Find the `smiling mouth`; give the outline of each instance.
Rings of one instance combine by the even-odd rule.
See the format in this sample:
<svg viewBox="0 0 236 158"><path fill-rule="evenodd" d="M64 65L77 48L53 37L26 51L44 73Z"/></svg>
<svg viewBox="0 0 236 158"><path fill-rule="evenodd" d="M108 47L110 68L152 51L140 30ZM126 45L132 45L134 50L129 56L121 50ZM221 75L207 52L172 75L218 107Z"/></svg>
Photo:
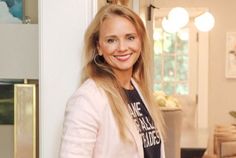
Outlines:
<svg viewBox="0 0 236 158"><path fill-rule="evenodd" d="M125 61L129 59L132 54L131 52L130 54L120 55L114 55L115 58L120 61Z"/></svg>

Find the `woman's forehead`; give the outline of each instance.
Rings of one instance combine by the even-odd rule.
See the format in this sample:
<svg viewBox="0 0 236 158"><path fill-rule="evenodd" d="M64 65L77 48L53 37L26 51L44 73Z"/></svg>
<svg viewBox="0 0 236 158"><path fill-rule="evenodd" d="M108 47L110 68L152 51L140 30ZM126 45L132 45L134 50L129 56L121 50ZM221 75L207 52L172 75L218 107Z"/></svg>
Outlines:
<svg viewBox="0 0 236 158"><path fill-rule="evenodd" d="M103 21L103 22L100 26L99 32L103 35L106 34L138 34L137 30L134 24L126 18L121 16L112 16L114 17L110 17Z"/></svg>

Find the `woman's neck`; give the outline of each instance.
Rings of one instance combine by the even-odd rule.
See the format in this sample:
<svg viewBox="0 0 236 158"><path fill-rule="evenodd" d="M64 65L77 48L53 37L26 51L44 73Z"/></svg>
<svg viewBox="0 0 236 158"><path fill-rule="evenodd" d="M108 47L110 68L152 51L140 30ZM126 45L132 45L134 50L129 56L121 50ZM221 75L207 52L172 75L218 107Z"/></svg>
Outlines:
<svg viewBox="0 0 236 158"><path fill-rule="evenodd" d="M119 71L114 71L116 75L117 79L121 86L122 87L125 89L129 89L127 90L133 89L133 87L131 83L132 71L121 71L123 72Z"/></svg>

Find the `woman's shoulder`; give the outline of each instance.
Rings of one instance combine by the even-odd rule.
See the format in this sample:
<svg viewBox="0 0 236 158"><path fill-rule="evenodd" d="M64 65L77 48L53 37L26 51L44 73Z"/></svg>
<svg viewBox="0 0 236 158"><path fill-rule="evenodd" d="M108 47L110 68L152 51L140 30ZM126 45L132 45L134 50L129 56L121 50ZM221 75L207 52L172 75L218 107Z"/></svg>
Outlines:
<svg viewBox="0 0 236 158"><path fill-rule="evenodd" d="M88 79L76 90L68 100L67 103L65 111L65 116L66 118L75 120L79 121L88 119L88 120L92 118L99 122L102 117L103 113L107 107L106 96L105 97L100 89L99 89L94 81L90 79Z"/></svg>
<svg viewBox="0 0 236 158"><path fill-rule="evenodd" d="M106 96L103 90L97 86L96 82L92 79L87 79L81 84L70 98L69 100L70 104L71 102L75 102L82 99L87 101L91 103L95 103L93 102L100 103L106 101Z"/></svg>
<svg viewBox="0 0 236 158"><path fill-rule="evenodd" d="M81 92L86 91L84 92L88 91L91 91L91 87L93 91L94 90L98 90L98 88L95 81L93 79L89 78L90 79L85 80L80 86L77 90L78 91L83 91Z"/></svg>

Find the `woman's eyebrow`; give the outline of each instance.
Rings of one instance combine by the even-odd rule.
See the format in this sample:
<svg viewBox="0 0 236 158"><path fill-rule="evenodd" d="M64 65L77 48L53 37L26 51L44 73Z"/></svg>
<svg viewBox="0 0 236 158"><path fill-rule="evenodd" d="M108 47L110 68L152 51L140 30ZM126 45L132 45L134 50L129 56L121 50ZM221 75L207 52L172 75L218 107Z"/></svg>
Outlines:
<svg viewBox="0 0 236 158"><path fill-rule="evenodd" d="M111 35L113 34L109 35L105 35L105 38L115 38L119 36L115 35ZM126 33L125 36L129 36L132 35L137 36L137 33Z"/></svg>
<svg viewBox="0 0 236 158"><path fill-rule="evenodd" d="M106 35L105 38L116 38L118 36L114 35Z"/></svg>
<svg viewBox="0 0 236 158"><path fill-rule="evenodd" d="M137 33L127 33L126 36L133 35L133 36L137 36Z"/></svg>

